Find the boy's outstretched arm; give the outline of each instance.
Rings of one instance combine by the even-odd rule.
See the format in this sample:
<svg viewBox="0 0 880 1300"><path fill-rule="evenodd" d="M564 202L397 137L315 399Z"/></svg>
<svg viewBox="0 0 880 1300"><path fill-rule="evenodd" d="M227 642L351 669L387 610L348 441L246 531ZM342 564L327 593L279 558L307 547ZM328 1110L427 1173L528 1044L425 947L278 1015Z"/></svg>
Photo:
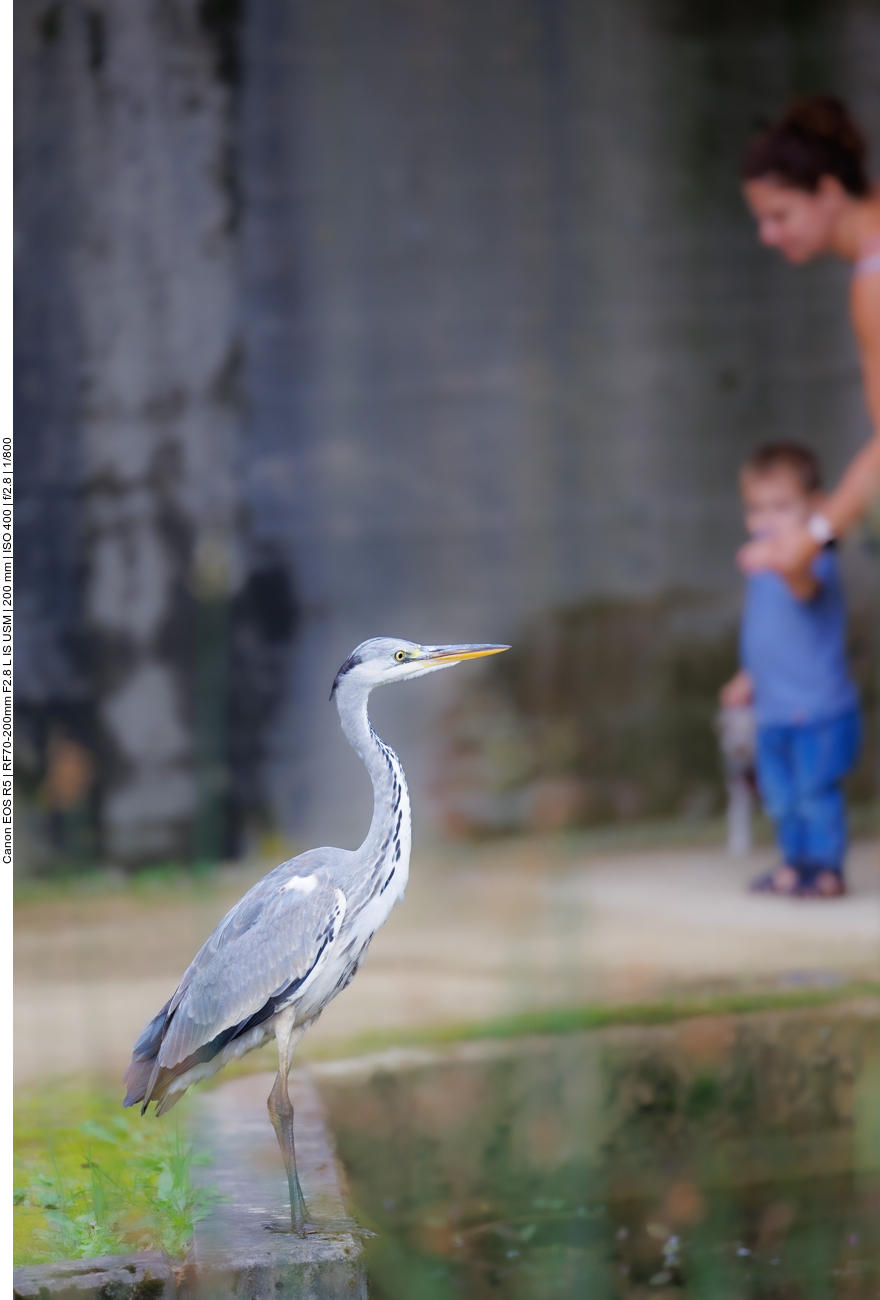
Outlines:
<svg viewBox="0 0 880 1300"><path fill-rule="evenodd" d="M811 557L794 570L781 575L792 593L797 600L804 602L811 600L818 592L820 584L813 572L813 557Z"/></svg>
<svg viewBox="0 0 880 1300"><path fill-rule="evenodd" d="M778 567L779 574L797 600L805 602L812 599L818 592L820 584L813 571L813 567L817 552L815 547L808 552L804 551L796 557L790 556L791 563L784 569ZM750 542L740 549L737 558L738 566L746 572L754 571L751 566L752 553L757 554L757 548L766 545L774 545L777 539L758 539ZM764 565L763 561L755 568L778 568L775 564Z"/></svg>

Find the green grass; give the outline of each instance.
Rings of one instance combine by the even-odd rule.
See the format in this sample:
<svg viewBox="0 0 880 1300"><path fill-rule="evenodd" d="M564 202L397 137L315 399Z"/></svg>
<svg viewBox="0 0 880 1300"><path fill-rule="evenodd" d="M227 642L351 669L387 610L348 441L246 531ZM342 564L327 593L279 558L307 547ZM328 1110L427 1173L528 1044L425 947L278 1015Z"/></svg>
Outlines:
<svg viewBox="0 0 880 1300"><path fill-rule="evenodd" d="M66 1083L31 1090L16 1100L14 1116L14 1264L19 1265L74 1258L89 1258L144 1249L160 1249L174 1259L184 1256L195 1222L207 1213L218 1197L211 1186L198 1186L193 1179L193 1165L203 1162L186 1139L183 1118L144 1124L130 1112L120 1112L118 1091L96 1085Z"/></svg>

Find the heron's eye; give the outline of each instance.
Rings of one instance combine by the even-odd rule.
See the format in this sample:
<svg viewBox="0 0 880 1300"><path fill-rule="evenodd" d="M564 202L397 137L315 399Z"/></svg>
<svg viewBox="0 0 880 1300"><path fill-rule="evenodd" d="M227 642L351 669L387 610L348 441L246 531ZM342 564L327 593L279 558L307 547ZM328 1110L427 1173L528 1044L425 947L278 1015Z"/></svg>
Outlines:
<svg viewBox="0 0 880 1300"><path fill-rule="evenodd" d="M403 662L407 656L403 650L399 650L395 653L394 657L397 662Z"/></svg>

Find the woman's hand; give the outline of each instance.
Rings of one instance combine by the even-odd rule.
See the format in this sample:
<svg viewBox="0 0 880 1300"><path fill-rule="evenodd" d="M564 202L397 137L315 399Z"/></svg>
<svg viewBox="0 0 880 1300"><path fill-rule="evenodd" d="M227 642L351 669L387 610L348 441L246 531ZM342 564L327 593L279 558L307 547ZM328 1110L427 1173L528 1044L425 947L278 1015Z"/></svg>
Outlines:
<svg viewBox="0 0 880 1300"><path fill-rule="evenodd" d="M753 697L753 684L749 673L742 668L720 691L720 702L722 707L731 709L746 707L752 703Z"/></svg>

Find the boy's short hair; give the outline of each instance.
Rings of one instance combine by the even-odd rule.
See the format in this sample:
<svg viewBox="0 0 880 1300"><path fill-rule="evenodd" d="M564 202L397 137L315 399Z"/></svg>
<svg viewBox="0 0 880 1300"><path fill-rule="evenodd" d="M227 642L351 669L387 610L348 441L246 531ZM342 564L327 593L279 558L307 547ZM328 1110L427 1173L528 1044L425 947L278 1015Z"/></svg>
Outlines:
<svg viewBox="0 0 880 1300"><path fill-rule="evenodd" d="M743 464L742 471L748 473L761 476L770 474L780 469L788 470L796 475L805 494L813 494L821 489L821 472L817 456L808 448L798 443L781 441L764 444L756 449Z"/></svg>

